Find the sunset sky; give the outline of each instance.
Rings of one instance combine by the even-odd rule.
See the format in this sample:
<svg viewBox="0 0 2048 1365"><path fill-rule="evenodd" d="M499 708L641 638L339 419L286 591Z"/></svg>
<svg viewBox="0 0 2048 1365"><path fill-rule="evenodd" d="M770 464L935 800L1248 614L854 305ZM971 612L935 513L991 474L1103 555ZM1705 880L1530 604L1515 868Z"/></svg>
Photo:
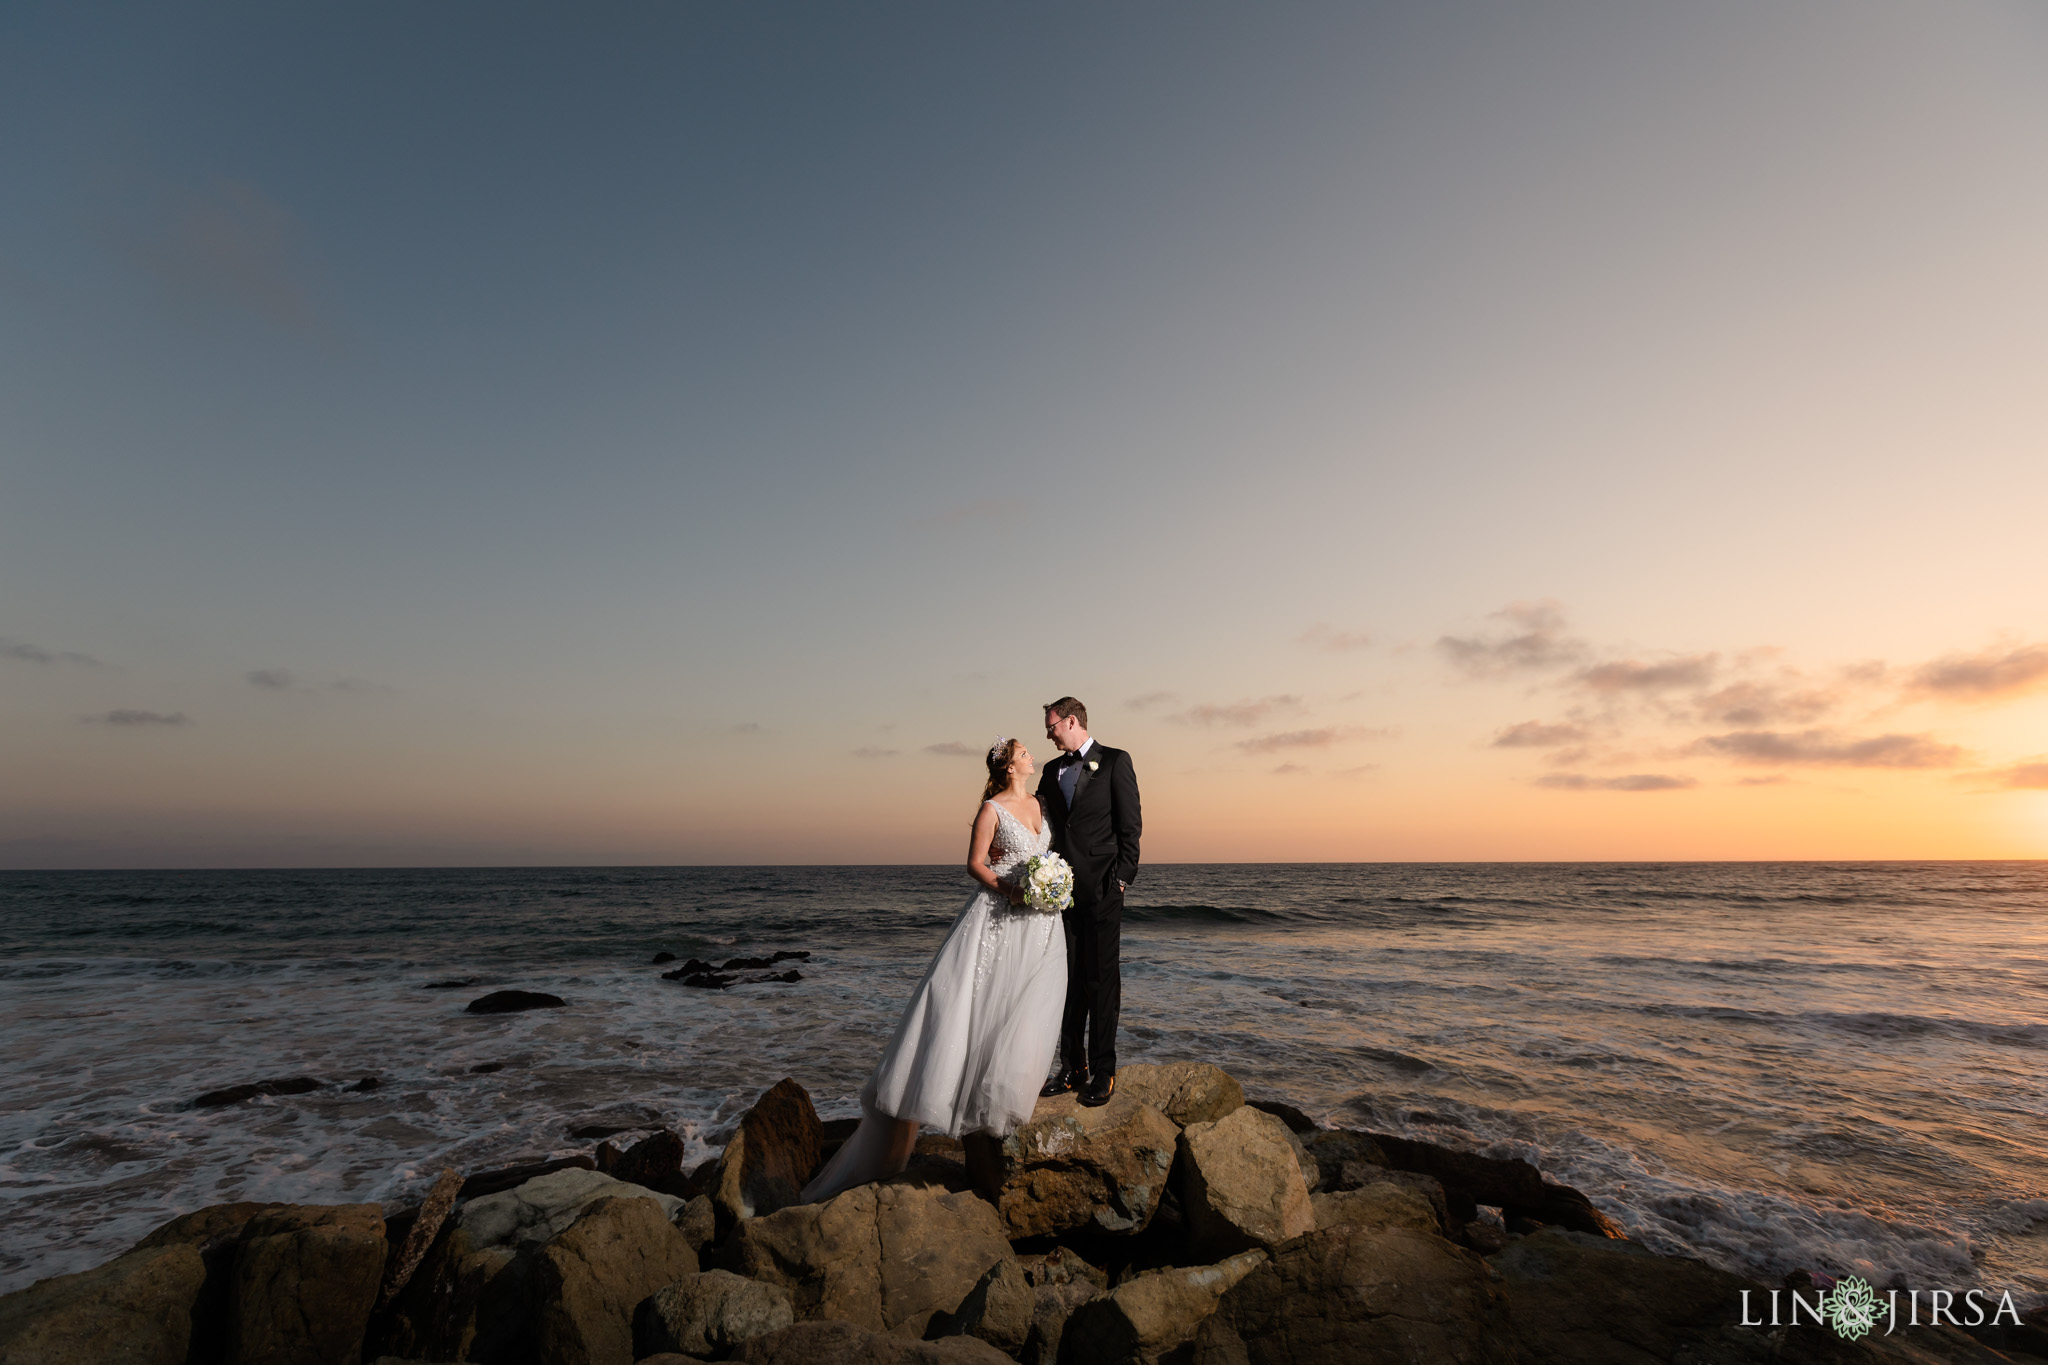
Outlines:
<svg viewBox="0 0 2048 1365"><path fill-rule="evenodd" d="M2048 857L2048 6L2011 3L1539 3L1405 5L10 5L0 10L0 867L947 861L961 856L988 742L1020 732L1047 758L1037 707L1066 692L1087 702L1096 736L1135 755L1151 861Z"/></svg>

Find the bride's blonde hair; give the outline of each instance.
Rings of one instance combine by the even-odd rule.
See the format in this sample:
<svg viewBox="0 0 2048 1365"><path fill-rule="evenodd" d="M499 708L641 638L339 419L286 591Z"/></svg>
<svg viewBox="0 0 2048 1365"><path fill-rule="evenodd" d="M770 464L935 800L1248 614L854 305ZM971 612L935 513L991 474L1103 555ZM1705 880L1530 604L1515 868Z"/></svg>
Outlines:
<svg viewBox="0 0 2048 1365"><path fill-rule="evenodd" d="M1009 765L1013 761L1016 751L1022 740L1013 738L999 742L988 751L986 759L989 774L982 798L985 803L1010 785Z"/></svg>

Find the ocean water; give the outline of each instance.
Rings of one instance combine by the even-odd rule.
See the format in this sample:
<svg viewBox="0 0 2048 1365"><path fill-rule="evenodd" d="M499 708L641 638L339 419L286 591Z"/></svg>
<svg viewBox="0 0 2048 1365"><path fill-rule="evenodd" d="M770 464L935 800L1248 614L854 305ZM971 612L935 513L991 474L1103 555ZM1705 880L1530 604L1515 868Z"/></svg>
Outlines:
<svg viewBox="0 0 2048 1365"><path fill-rule="evenodd" d="M1903 1287L2012 1289L2023 1306L2048 1293L2048 863L1183 865L1146 868L1125 917L1123 1061L1206 1059L1320 1119L1536 1161L1648 1244L1770 1279L1802 1266ZM788 868L0 873L0 1291L102 1261L174 1213L229 1199L406 1202L446 1164L468 1170L590 1149L579 1128L674 1126L702 1160L758 1091L787 1075L807 1086L826 1116L845 1115L905 995L971 888L956 868ZM653 952L717 957L808 948L802 981L702 992L660 979ZM332 1083L315 1093L196 1111L190 1099L219 1086L299 1074ZM465 1015L467 1000L509 985L558 993L568 1007L494 1018Z"/></svg>

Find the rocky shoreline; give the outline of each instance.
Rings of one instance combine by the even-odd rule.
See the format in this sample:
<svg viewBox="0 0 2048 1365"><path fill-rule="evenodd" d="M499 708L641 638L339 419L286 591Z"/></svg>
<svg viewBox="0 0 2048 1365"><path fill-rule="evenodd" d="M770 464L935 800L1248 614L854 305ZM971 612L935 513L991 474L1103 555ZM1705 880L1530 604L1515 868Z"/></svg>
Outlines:
<svg viewBox="0 0 2048 1365"><path fill-rule="evenodd" d="M797 1194L854 1124L820 1122L806 1091L789 1079L762 1093L716 1159L686 1171L682 1139L664 1130L623 1149L607 1139L591 1155L466 1176L448 1170L421 1205L388 1213L378 1205L223 1204L175 1217L114 1261L0 1297L0 1365L351 1365L463 1360L501 1365L669 1365L724 1359L762 1365L1281 1365L1330 1361L1499 1363L1991 1362L2048 1359L2048 1324L2038 1318L1972 1335L1943 1325L1849 1342L1824 1325L1740 1327L1744 1290L1760 1303L1776 1288L1634 1244L1580 1192L1548 1180L1533 1166L1368 1132L1321 1128L1284 1104L1247 1100L1238 1081L1207 1063L1125 1066L1110 1104L1090 1110L1065 1097L1041 1101L1031 1123L1004 1139L925 1137L902 1175L806 1206Z"/></svg>

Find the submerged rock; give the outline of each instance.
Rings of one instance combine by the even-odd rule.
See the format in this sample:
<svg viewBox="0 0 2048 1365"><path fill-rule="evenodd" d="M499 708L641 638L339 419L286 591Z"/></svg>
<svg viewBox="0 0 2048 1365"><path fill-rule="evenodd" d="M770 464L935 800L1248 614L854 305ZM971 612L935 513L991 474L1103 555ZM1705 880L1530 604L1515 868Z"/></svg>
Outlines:
<svg viewBox="0 0 2048 1365"><path fill-rule="evenodd" d="M493 992L470 1002L466 1007L466 1013L486 1015L520 1012L533 1009L565 1007L566 1003L562 998L548 993L509 989Z"/></svg>
<svg viewBox="0 0 2048 1365"><path fill-rule="evenodd" d="M651 959L651 965L662 965L676 960L677 954L667 951L658 951Z"/></svg>
<svg viewBox="0 0 2048 1365"><path fill-rule="evenodd" d="M221 1107L240 1103L259 1096L288 1096L308 1093L323 1088L323 1081L304 1076L268 1080L227 1087L203 1093L190 1101L193 1108Z"/></svg>

